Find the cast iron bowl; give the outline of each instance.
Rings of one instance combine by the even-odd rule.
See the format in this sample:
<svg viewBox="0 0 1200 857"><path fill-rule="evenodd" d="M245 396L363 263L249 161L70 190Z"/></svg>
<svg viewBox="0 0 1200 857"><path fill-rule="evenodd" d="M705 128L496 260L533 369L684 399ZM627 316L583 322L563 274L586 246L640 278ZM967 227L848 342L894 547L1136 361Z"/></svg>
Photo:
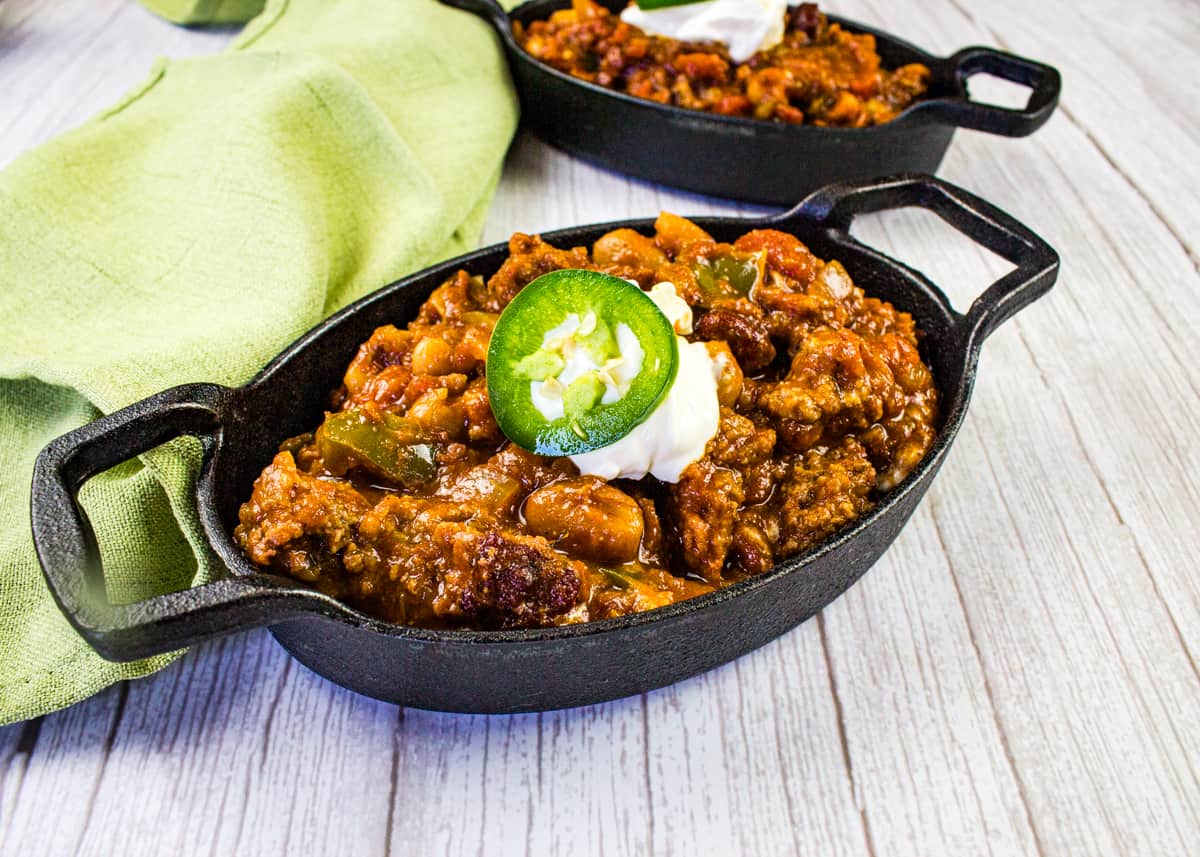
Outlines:
<svg viewBox="0 0 1200 857"><path fill-rule="evenodd" d="M982 342L998 325L1048 290L1057 277L1058 257L1052 248L1012 217L968 193L930 176L905 176L829 186L787 213L762 219L695 218L718 239L728 241L753 228L772 227L794 233L820 257L841 260L859 286L913 314L926 335L921 347L941 393L942 417L936 442L918 468L870 512L815 549L780 563L771 571L717 592L652 611L587 624L521 631L438 631L385 623L286 578L264 573L245 558L231 537L240 505L281 441L320 423L327 400L359 346L379 325L407 323L433 289L459 268L485 276L497 270L508 250L503 243L445 262L381 289L338 313L294 343L243 388L196 383L167 390L58 438L44 449L35 463L32 491L32 533L47 582L64 614L92 647L109 660L137 659L242 629L267 626L292 654L317 673L358 692L408 706L451 711L501 713L543 710L600 702L660 687L738 657L782 634L813 615L857 580L889 546L934 478L964 418ZM94 535L75 497L87 479L179 435L197 436L204 446L195 499L206 540L229 573L214 582L132 604L109 604ZM1017 266L959 314L940 290L917 272L851 238L849 224L859 212L922 206ZM561 229L544 237L558 246L589 245L614 227L653 230L651 219Z"/></svg>
<svg viewBox="0 0 1200 857"><path fill-rule="evenodd" d="M512 20L528 24L570 4L570 0L530 0L507 14L494 0L441 0L445 4L477 14L494 26L504 48L521 104L522 124L543 140L584 159L631 176L702 193L769 204L790 204L825 184L905 172L936 172L958 126L1011 137L1027 136L1041 127L1055 110L1061 87L1060 74L1050 66L986 47L968 47L947 58L937 58L882 31L834 16L828 18L854 32L871 33L887 69L918 61L932 70L929 94L887 124L863 129L825 128L723 116L647 101L569 76L533 58L518 45L512 33ZM966 79L982 72L1027 86L1033 91L1024 109L1009 109L969 101ZM597 0L617 12L627 0Z"/></svg>

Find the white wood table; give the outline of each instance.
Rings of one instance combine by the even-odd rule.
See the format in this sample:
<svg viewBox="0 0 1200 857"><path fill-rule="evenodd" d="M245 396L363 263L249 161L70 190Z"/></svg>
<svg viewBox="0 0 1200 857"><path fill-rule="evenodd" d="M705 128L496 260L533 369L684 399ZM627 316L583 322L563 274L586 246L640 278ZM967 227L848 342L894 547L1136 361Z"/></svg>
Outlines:
<svg viewBox="0 0 1200 857"><path fill-rule="evenodd" d="M844 0L833 11L877 22L939 53L981 42L1056 63L1066 79L1062 109L1039 134L1022 142L960 132L942 174L1010 211L1049 239L1065 259L1059 287L987 342L970 416L941 475L903 535L860 584L803 627L735 663L666 689L592 708L515 717L470 717L404 710L345 692L294 663L265 631L202 646L153 678L115 687L67 711L0 730L0 851L5 855L381 854L824 855L1194 855L1200 853L1200 578L1194 570L1200 547L1200 328L1200 102L1193 96L1200 71L1200 5L1191 0L1145 2ZM232 35L172 28L126 0L3 0L0 4L0 163L92 115L141 79L153 56L218 51ZM513 149L484 239L669 209L688 215L741 208L622 179L521 136ZM929 215L908 210L864 220L858 234L929 273L963 307L1003 266Z"/></svg>

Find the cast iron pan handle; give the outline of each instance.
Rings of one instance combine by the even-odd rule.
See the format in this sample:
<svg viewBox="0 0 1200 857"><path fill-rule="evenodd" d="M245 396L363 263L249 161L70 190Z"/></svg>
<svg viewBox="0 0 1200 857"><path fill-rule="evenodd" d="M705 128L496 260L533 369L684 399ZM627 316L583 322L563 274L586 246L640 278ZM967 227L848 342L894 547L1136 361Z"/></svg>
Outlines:
<svg viewBox="0 0 1200 857"><path fill-rule="evenodd" d="M993 283L974 301L962 320L969 354L975 351L998 326L1048 291L1056 280L1059 267L1059 254L1040 237L1002 210L958 187L928 175L903 175L895 177L837 184L821 189L800 204L796 213L818 223L842 243L852 243L874 256L881 255L849 235L850 225L858 214L915 206L924 208L936 214L964 235L1016 265L1016 269Z"/></svg>
<svg viewBox="0 0 1200 857"><path fill-rule="evenodd" d="M34 466L31 506L32 529L36 552L52 594L68 620L95 650L109 660L128 661L179 649L203 639L271 623L316 608L315 598L284 579L266 575L231 576L194 588L124 605L112 605L106 597L99 553L92 528L76 498L81 486L91 477L183 434L199 437L203 448L203 469L207 469L221 437L221 407L232 391L212 384L194 384L171 389L99 419L51 442L40 454Z"/></svg>
<svg viewBox="0 0 1200 857"><path fill-rule="evenodd" d="M503 38L511 38L510 20L507 13L496 0L440 0L441 4L472 13L491 23L497 30Z"/></svg>
<svg viewBox="0 0 1200 857"><path fill-rule="evenodd" d="M1029 87L1032 91L1025 107L1019 110L974 102L967 97L941 99L927 102L928 108L956 126L1012 137L1028 136L1045 124L1056 108L1061 90L1061 76L1055 68L1012 54L986 47L968 47L946 59L958 81L965 86L966 80L976 74L985 73Z"/></svg>

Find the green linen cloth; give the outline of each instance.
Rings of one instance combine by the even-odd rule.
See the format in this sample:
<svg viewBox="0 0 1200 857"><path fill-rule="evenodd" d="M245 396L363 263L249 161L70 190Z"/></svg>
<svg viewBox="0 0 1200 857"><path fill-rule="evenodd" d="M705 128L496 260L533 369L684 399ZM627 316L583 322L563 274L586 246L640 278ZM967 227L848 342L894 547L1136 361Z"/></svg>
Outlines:
<svg viewBox="0 0 1200 857"><path fill-rule="evenodd" d="M142 0L143 5L165 18L181 24L223 24L245 22L262 10L265 0Z"/></svg>
<svg viewBox="0 0 1200 857"><path fill-rule="evenodd" d="M16 160L0 174L0 624L0 723L24 719L71 704L120 679L144 675L170 662L174 654L134 664L111 664L94 655L59 614L40 576L29 531L28 500L32 462L42 446L57 435L168 386L195 381L241 384L288 342L345 303L433 261L465 251L475 243L517 119L517 106L495 36L480 19L429 0L272 0L225 54L159 64L138 91L103 115ZM111 597L127 601L201 582L219 572L201 543L190 493L198 458L196 442L181 439L102 475L86 485L82 500L97 533ZM254 4L156 1L179 17Z"/></svg>

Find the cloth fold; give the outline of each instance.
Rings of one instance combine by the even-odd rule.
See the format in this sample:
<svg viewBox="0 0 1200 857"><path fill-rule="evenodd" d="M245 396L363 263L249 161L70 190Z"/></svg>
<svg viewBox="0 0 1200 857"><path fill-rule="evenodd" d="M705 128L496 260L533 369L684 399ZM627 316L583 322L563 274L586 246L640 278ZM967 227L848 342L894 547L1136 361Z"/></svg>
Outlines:
<svg viewBox="0 0 1200 857"><path fill-rule="evenodd" d="M265 0L142 0L142 4L162 17L174 22L187 25L217 25L243 23L262 11Z"/></svg>
<svg viewBox="0 0 1200 857"><path fill-rule="evenodd" d="M339 307L420 267L473 247L517 121L517 107L502 53L486 23L431 0L272 0L225 54L157 64L145 84L101 116L16 160L0 174L0 487L0 724L70 705L119 679L143 675L171 661L171 655L132 664L111 664L94 655L58 612L40 575L29 533L28 498L32 462L42 445L61 433L168 386L195 381L241 384L287 343ZM205 581L219 571L201 541L191 497L199 445L183 438L91 480L80 497L98 536L110 597L126 602ZM254 2L154 0L146 4L178 21L229 20L257 7Z"/></svg>

